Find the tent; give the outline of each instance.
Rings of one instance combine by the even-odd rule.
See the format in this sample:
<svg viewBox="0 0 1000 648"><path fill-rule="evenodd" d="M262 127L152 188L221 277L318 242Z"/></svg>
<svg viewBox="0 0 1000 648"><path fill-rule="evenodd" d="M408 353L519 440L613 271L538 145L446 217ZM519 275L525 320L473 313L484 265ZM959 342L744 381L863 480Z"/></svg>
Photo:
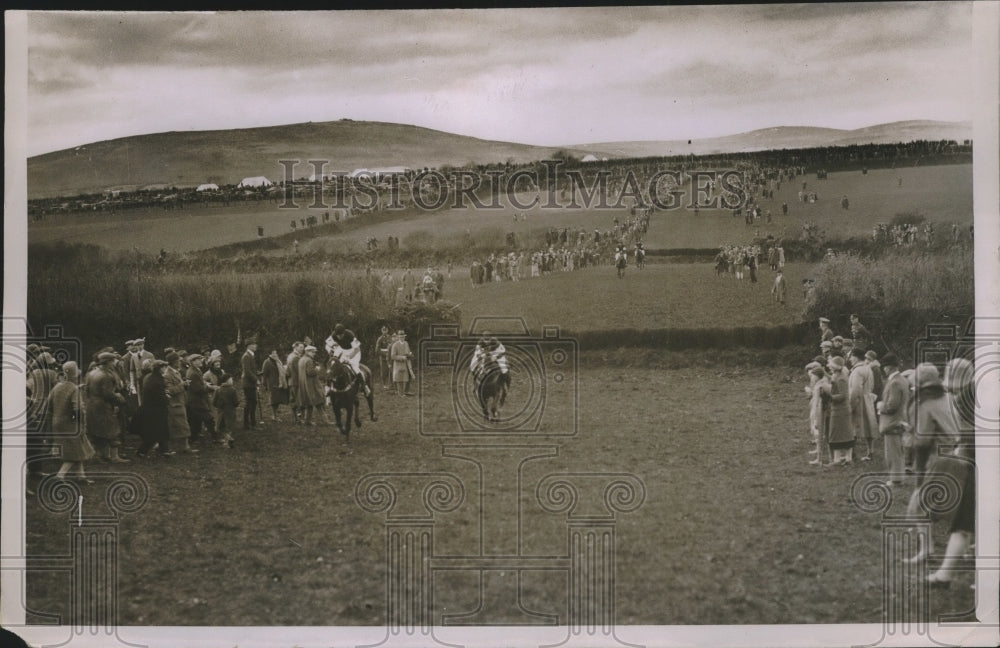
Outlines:
<svg viewBox="0 0 1000 648"><path fill-rule="evenodd" d="M197 192L208 191L215 191L219 190L219 186L214 183L206 183L198 186L196 190Z"/></svg>
<svg viewBox="0 0 1000 648"><path fill-rule="evenodd" d="M587 155L583 157L581 161L585 163L590 162L597 162L598 160L596 156L592 154L587 154Z"/></svg>
<svg viewBox="0 0 1000 648"><path fill-rule="evenodd" d="M265 177L261 176L257 176L255 177L249 177L245 178L239 183L238 187L245 188L267 187L272 185L273 183Z"/></svg>

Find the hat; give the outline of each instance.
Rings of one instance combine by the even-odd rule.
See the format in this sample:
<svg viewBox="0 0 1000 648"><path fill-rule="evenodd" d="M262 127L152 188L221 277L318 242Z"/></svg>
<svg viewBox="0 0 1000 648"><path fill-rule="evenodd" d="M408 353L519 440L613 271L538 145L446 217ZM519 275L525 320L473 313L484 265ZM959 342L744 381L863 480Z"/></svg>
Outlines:
<svg viewBox="0 0 1000 648"><path fill-rule="evenodd" d="M40 347L36 344L32 343L27 345L26 349L29 353L34 354L38 353L40 349Z"/></svg>
<svg viewBox="0 0 1000 648"><path fill-rule="evenodd" d="M895 354L890 352L883 357L881 361L882 366L893 366L900 367L900 362L898 358Z"/></svg>
<svg viewBox="0 0 1000 648"><path fill-rule="evenodd" d="M196 362L195 361L204 359L204 356L196 353L197 354L192 354L187 357L187 361L190 363Z"/></svg>
<svg viewBox="0 0 1000 648"><path fill-rule="evenodd" d="M949 389L956 390L967 386L973 382L974 374L974 368L973 363L966 358L954 358L946 364L944 381Z"/></svg>
<svg viewBox="0 0 1000 648"><path fill-rule="evenodd" d="M106 353L115 353L113 347L107 346L98 350L97 354ZM43 347L42 351L46 350L48 350Z"/></svg>
<svg viewBox="0 0 1000 648"><path fill-rule="evenodd" d="M406 336L406 334L404 330L400 329L401 330L398 330L396 334L400 336Z"/></svg>
<svg viewBox="0 0 1000 648"><path fill-rule="evenodd" d="M211 351L209 355L209 360L212 361L216 359L221 359L222 355L221 351L217 349Z"/></svg>
<svg viewBox="0 0 1000 648"><path fill-rule="evenodd" d="M175 351L174 347L166 347L162 350L165 356L175 352Z"/></svg>
<svg viewBox="0 0 1000 648"><path fill-rule="evenodd" d="M245 344L248 346L252 344L257 344L258 342L257 337L255 336L248 336L245 340Z"/></svg>
<svg viewBox="0 0 1000 648"><path fill-rule="evenodd" d="M805 371L810 372L815 369L822 369L822 364L816 361L812 361L805 366Z"/></svg>
<svg viewBox="0 0 1000 648"><path fill-rule="evenodd" d="M171 352L166 354L165 359L167 363L171 364L177 361L181 357L175 352L171 351Z"/></svg>
<svg viewBox="0 0 1000 648"><path fill-rule="evenodd" d="M136 344L140 344L138 345L144 344L145 340L144 336L143 338L137 338L133 341L135 345Z"/></svg>
<svg viewBox="0 0 1000 648"><path fill-rule="evenodd" d="M900 373L902 377L907 380L912 388L914 384L914 379L915 373L913 369L908 369Z"/></svg>
<svg viewBox="0 0 1000 648"><path fill-rule="evenodd" d="M832 348L833 344L831 341L822 341L820 345L822 349L828 349Z"/></svg>
<svg viewBox="0 0 1000 648"><path fill-rule="evenodd" d="M835 369L843 369L845 365L845 362L843 358L839 356L831 356L828 361L828 366L829 366Z"/></svg>
<svg viewBox="0 0 1000 648"><path fill-rule="evenodd" d="M102 363L109 362L117 359L117 355L113 353L109 352L102 352L98 354L97 359L98 363Z"/></svg>
<svg viewBox="0 0 1000 648"><path fill-rule="evenodd" d="M820 317L819 320L820 323L824 323L829 324L830 322L830 320L828 318L824 317Z"/></svg>
<svg viewBox="0 0 1000 648"><path fill-rule="evenodd" d="M134 346L135 344L135 340L128 340L125 342L125 346L127 347Z"/></svg>
<svg viewBox="0 0 1000 648"><path fill-rule="evenodd" d="M818 355L813 358L813 362L814 362L822 366L825 365L826 361L825 357L821 355Z"/></svg>
<svg viewBox="0 0 1000 648"><path fill-rule="evenodd" d="M878 359L878 354L873 350L869 350L865 352L865 357L869 360L873 360L873 361Z"/></svg>
<svg viewBox="0 0 1000 648"><path fill-rule="evenodd" d="M334 328L334 332L339 334L343 333L346 329L344 325L342 323L338 323Z"/></svg>
<svg viewBox="0 0 1000 648"><path fill-rule="evenodd" d="M915 372L916 380L916 384L918 388L922 388L930 386L941 386L940 374L937 368L934 364L925 362L917 365Z"/></svg>
<svg viewBox="0 0 1000 648"><path fill-rule="evenodd" d="M154 364L163 362L164 361L155 360L147 358L142 361L141 366L141 371L145 372L153 370Z"/></svg>
<svg viewBox="0 0 1000 648"><path fill-rule="evenodd" d="M841 336L837 335L832 338L832 341L834 345L840 344L842 345L845 339Z"/></svg>
<svg viewBox="0 0 1000 648"><path fill-rule="evenodd" d="M309 345L305 347L305 351L307 352L312 351L316 351L317 349L316 347L312 345Z"/></svg>

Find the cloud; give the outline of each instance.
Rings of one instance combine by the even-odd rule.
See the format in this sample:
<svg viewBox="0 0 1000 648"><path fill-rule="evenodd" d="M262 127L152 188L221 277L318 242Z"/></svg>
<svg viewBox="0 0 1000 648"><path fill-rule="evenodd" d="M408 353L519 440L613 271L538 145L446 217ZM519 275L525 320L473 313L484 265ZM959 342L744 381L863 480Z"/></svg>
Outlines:
<svg viewBox="0 0 1000 648"><path fill-rule="evenodd" d="M164 13L50 12L29 14L29 138L36 152L140 132L250 126L347 117L411 123L486 138L548 143L643 137L669 139L676 130L691 136L724 134L739 125L781 119L796 124L863 126L867 123L844 124L846 114L861 121L859 106L871 106L872 113L967 119L969 92L959 71L970 57L971 13L969 3L840 3L825 5L703 6L506 10Z"/></svg>

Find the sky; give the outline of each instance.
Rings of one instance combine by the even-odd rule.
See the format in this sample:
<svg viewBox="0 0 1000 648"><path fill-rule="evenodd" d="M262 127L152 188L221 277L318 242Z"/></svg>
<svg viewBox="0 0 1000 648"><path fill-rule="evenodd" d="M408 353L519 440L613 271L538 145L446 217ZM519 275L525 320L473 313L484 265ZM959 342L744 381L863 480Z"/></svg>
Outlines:
<svg viewBox="0 0 1000 648"><path fill-rule="evenodd" d="M177 130L209 130L349 119L405 123L487 139L553 146L615 141L697 139L777 126L818 126L849 129L906 119L971 120L972 3L914 3L489 10L179 13L31 12L28 21L28 154L32 155L130 135Z"/></svg>

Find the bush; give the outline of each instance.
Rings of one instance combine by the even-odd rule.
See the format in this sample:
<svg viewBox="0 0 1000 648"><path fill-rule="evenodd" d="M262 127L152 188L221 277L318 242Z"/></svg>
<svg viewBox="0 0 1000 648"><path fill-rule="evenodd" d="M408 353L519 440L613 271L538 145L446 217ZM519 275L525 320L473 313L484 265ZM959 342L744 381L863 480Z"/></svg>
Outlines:
<svg viewBox="0 0 1000 648"><path fill-rule="evenodd" d="M849 331L849 314L856 313L878 340L880 334L888 347L900 342L906 345L923 334L925 326L930 323L953 322L960 323L975 314L974 275L973 254L967 250L954 250L947 253L933 253L909 250L890 252L878 258L864 258L852 255L840 255L824 262L817 271L817 285L813 301L807 308L807 316L812 320L821 316L829 317L834 331Z"/></svg>

